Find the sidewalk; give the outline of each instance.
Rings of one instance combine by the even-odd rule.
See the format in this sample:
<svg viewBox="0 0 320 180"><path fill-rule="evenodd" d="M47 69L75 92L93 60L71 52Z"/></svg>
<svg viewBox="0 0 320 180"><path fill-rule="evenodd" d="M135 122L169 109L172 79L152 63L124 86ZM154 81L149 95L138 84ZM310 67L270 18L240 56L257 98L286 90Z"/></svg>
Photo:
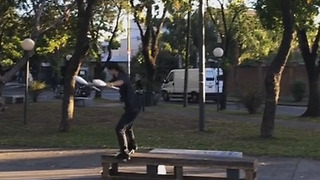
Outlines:
<svg viewBox="0 0 320 180"><path fill-rule="evenodd" d="M105 150L103 149L90 149L74 150L52 149L4 149L0 151L0 179L7 180L20 180L24 179L41 180L93 180L100 179L101 165L100 157ZM320 161L314 160L295 158L273 157L257 157L259 162L258 175L258 180L318 180L320 176ZM194 173L200 173L207 174L209 169L208 167L200 171L197 169L188 168L187 172L191 174ZM144 170L140 165L133 168L125 168L130 171L135 171ZM216 175L220 175L223 171L215 171Z"/></svg>

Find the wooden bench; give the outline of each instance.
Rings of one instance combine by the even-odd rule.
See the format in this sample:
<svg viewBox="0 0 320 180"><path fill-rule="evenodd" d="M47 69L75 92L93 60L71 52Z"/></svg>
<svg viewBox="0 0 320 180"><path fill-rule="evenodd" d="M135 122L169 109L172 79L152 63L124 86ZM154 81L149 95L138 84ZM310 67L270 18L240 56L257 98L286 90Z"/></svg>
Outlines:
<svg viewBox="0 0 320 180"><path fill-rule="evenodd" d="M122 180L140 180L144 179L155 180L171 179L182 180L204 180L208 179L215 180L227 180L232 178L224 177L212 177L212 175L202 176L197 176L185 175L183 172L183 167L206 167L224 169L240 169L245 172L245 176L242 180L253 180L256 178L257 168L257 160L253 158L230 158L220 157L222 158L203 156L205 155L198 155L196 156L188 154L177 154L151 153L147 152L143 153L136 153L131 156L131 160L126 163L120 160L114 158L116 151L114 150L108 150L102 157L102 168L103 166L102 177L103 179ZM132 173L126 172L119 172L119 164L126 166L135 165L141 165L146 167L146 172L136 172ZM167 175L157 174L154 167L159 165L172 166L174 167L174 171L172 175Z"/></svg>
<svg viewBox="0 0 320 180"><path fill-rule="evenodd" d="M25 98L24 95L4 95L3 97L5 101L5 104L16 104L23 103Z"/></svg>

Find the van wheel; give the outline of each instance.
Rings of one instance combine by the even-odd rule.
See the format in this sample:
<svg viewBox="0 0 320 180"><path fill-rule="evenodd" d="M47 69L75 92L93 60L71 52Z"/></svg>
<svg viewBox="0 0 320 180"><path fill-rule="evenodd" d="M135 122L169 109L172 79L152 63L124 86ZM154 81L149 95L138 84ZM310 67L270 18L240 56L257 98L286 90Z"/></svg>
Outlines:
<svg viewBox="0 0 320 180"><path fill-rule="evenodd" d="M195 92L191 94L191 101L195 103L197 103L199 101L199 97L197 92L196 94Z"/></svg>
<svg viewBox="0 0 320 180"><path fill-rule="evenodd" d="M162 97L164 101L169 101L170 99L168 92L164 91L163 93L162 91Z"/></svg>

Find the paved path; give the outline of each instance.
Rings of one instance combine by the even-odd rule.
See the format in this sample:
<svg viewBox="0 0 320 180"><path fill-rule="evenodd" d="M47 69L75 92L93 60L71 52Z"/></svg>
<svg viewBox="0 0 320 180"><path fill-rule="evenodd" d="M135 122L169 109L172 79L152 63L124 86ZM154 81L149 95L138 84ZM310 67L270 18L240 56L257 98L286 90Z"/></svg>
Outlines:
<svg viewBox="0 0 320 180"><path fill-rule="evenodd" d="M100 157L105 150L101 149L65 150L61 149L2 149L0 152L0 180L20 180L25 179L40 180L55 180L59 179L70 180L95 180L100 179L101 165ZM296 158L270 157L257 157L259 162L258 175L258 180L319 180L320 174L320 161ZM186 173L206 174L210 173L209 168L199 169L188 168ZM143 167L139 166L132 168L124 168L129 171L143 171ZM215 171L215 175L221 175L223 171ZM167 172L171 172L169 168Z"/></svg>

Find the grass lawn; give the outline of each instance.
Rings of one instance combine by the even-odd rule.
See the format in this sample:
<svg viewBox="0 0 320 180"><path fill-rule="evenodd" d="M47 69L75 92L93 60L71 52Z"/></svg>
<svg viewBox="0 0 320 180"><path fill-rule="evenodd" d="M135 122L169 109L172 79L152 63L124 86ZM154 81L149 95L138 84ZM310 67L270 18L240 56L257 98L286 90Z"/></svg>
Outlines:
<svg viewBox="0 0 320 180"><path fill-rule="evenodd" d="M223 112L218 112L220 114L219 118L213 118L215 111L208 111L206 121L206 132L198 132L198 111L197 107L192 107L184 108L179 105L167 105L161 104L154 107L147 107L146 111L140 114L135 123L135 131L137 140L140 148L176 148L199 149L240 151L247 155L263 155L280 156L303 157L315 158L320 159L320 147L319 143L320 135L319 131L309 131L297 129L292 129L280 127L276 127L275 131L276 137L271 139L265 139L259 138L259 123L247 123L230 121L223 116ZM0 147L53 147L76 148L117 148L117 142L114 130L115 125L123 111L121 105L115 106L106 106L112 102L99 100L99 104L106 104L100 107L75 107L75 117L71 124L72 130L67 133L62 133L58 132L58 128L61 115L61 101L29 103L27 125L23 125L23 104L18 104L10 105L6 112L1 112L0 117ZM240 114L236 116L247 116Z"/></svg>

